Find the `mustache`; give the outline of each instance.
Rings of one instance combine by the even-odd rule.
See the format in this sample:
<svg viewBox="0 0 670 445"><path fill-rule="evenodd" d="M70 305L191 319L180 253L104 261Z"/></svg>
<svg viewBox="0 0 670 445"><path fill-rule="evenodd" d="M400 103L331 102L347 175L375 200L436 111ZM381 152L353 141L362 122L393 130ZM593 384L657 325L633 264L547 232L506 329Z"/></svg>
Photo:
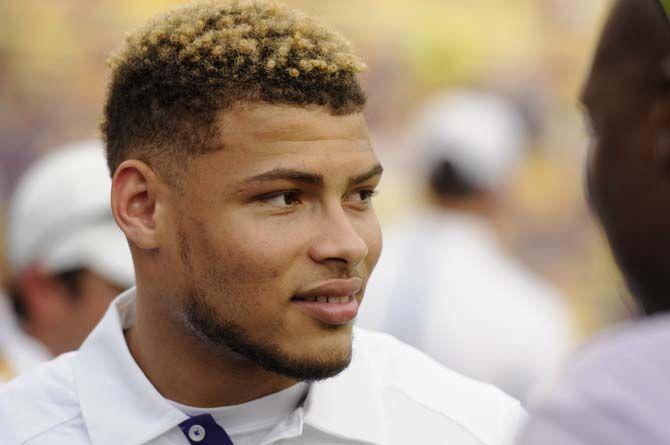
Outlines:
<svg viewBox="0 0 670 445"><path fill-rule="evenodd" d="M358 271L352 270L347 271L343 271L339 273L335 273L316 277L308 281L312 283L325 281L339 279L345 279L358 278L364 281L366 280L367 276Z"/></svg>
<svg viewBox="0 0 670 445"><path fill-rule="evenodd" d="M362 280L364 284L368 282L369 275L357 270L341 270L343 271L320 275L311 277L302 281L302 286L299 287L302 289L307 288L313 285L320 283L326 282L332 280L345 280L355 278Z"/></svg>

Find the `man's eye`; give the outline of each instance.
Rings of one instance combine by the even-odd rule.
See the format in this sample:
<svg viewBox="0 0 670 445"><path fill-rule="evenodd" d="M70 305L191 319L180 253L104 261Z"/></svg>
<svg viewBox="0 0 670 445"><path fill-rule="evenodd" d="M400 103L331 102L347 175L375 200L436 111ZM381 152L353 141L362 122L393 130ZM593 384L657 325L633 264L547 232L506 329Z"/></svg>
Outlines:
<svg viewBox="0 0 670 445"><path fill-rule="evenodd" d="M300 202L298 198L298 192L294 191L289 191L285 192L277 193L265 196L260 199L263 203L278 207L289 207L294 205Z"/></svg>
<svg viewBox="0 0 670 445"><path fill-rule="evenodd" d="M357 201L364 203L368 203L371 201L372 197L376 195L377 194L376 190L368 189L361 189L363 190L358 190L353 193L353 198Z"/></svg>

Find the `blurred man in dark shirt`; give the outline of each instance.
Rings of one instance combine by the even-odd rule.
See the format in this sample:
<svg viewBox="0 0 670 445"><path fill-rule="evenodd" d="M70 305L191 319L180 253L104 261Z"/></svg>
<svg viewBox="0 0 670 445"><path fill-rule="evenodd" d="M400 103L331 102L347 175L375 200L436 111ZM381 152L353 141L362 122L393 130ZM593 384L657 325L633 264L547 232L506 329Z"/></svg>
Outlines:
<svg viewBox="0 0 670 445"><path fill-rule="evenodd" d="M538 407L520 442L525 445L628 444L660 445L670 443L670 424L666 419L670 406L670 360L666 354L670 344L670 257L670 117L670 24L668 20L668 1L650 0L617 0L602 35L582 97L593 134L587 169L587 183L591 204L606 234L615 258L631 291L646 317L605 334L582 352L568 369L552 396Z"/></svg>

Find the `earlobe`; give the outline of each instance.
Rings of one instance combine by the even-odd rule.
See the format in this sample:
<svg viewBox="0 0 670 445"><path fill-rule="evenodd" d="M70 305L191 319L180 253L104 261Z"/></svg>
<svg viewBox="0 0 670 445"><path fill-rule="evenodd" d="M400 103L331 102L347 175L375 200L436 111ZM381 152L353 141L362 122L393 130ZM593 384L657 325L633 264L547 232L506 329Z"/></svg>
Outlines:
<svg viewBox="0 0 670 445"><path fill-rule="evenodd" d="M141 249L150 250L157 249L159 245L158 231L159 223L157 211L157 201L159 182L158 177L148 165L138 160L129 160L122 163L115 172L113 178L111 203L115 220L126 235L129 241Z"/></svg>

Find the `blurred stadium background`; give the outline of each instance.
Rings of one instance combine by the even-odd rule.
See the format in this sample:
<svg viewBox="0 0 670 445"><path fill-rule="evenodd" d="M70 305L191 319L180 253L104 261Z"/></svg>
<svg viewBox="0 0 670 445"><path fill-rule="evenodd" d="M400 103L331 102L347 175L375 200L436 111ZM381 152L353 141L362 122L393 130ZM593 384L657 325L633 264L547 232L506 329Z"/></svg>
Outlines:
<svg viewBox="0 0 670 445"><path fill-rule="evenodd" d="M373 142L388 171L376 204L383 222L389 224L416 205L417 178L412 166L413 147L406 138L411 116L423 99L445 88L465 85L495 89L517 102L525 110L533 137L520 176L504 194L498 225L508 250L565 293L584 335L631 314L629 302L599 232L595 229L583 199L581 178L587 135L579 113L577 96L607 4L605 0L578 2L571 0L344 0L332 1L284 0L289 4L319 15L350 38L363 55L370 68L365 77L369 99L367 114ZM128 31L179 1L169 0L0 0L0 210L4 207L18 174L38 155L62 143L96 136L107 76L106 59ZM7 270L0 266L0 276Z"/></svg>

